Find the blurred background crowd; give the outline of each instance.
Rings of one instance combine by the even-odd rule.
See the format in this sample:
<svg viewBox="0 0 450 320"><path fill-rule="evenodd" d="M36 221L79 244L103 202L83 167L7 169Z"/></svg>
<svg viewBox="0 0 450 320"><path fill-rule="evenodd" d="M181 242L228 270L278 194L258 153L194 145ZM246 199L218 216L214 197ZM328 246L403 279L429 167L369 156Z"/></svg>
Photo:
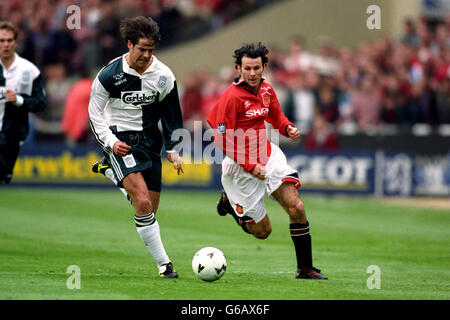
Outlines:
<svg viewBox="0 0 450 320"><path fill-rule="evenodd" d="M336 150L338 146L337 133L365 132L374 134L388 130L409 130L413 124L427 124L431 126L450 123L450 15L446 20L439 23L432 23L423 18L405 21L403 34L360 44L356 49L346 47L334 48L326 38L322 39L316 51L312 52L305 51L305 44L301 36L291 37L289 51L281 50L274 46L269 47L270 53L269 64L264 77L274 86L284 112L304 133L308 133L305 142L306 149ZM184 82L183 106L185 119L204 119L222 90L227 87L235 73L225 67L218 75L211 75L205 70L197 71L190 74Z"/></svg>
<svg viewBox="0 0 450 320"><path fill-rule="evenodd" d="M305 135L305 149L310 150L335 150L339 148L338 134L362 132L374 134L392 129L399 130L410 128L413 124L426 124L433 126L450 123L450 15L443 19L433 20L422 17L404 21L403 33L360 44L354 48L333 46L325 36L315 50L308 50L301 33L291 38L287 50L266 42L271 55L265 77L274 87L285 113ZM91 82L97 71L113 58L124 53L126 48L118 32L120 19L141 14L154 18L161 26L162 40L158 47L166 48L222 28L233 21L273 1L271 0L143 0L5 0L0 2L0 19L13 22L20 30L17 52L37 65L44 74L49 105L45 111L33 116L34 138L38 141L65 139L69 143L92 143L86 121ZM232 65L225 65L217 74L206 69L192 71L182 79L178 79L185 126L192 129L192 120L204 120L220 94L237 75ZM82 8L80 29L71 30L66 27L67 7L76 3Z"/></svg>

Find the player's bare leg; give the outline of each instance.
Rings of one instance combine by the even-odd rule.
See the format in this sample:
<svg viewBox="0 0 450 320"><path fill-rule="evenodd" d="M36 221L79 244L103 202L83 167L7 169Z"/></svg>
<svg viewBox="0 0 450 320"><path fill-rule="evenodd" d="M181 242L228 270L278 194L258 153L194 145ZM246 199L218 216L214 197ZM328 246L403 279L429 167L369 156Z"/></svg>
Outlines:
<svg viewBox="0 0 450 320"><path fill-rule="evenodd" d="M277 190L272 193L272 195L279 203L285 210L289 215L291 224L294 223L307 224L307 219L303 203L298 194L298 192L293 183L288 182L284 182Z"/></svg>
<svg viewBox="0 0 450 320"><path fill-rule="evenodd" d="M293 243L294 243L297 260L297 278L310 279L327 279L327 277L321 274L319 270L313 267L312 258L312 251L310 230L308 221L306 215L304 205L298 194L298 192L293 183L289 182L285 182L271 195L276 199L289 215L290 221L290 232Z"/></svg>
<svg viewBox="0 0 450 320"><path fill-rule="evenodd" d="M159 225L155 217L155 211L159 205L160 193L148 190L145 180L140 172L134 172L126 176L123 181L123 184L132 201L135 211L135 219L136 229L142 240L156 262L159 269L160 277L165 278L178 278L178 275L175 271L162 243Z"/></svg>
<svg viewBox="0 0 450 320"><path fill-rule="evenodd" d="M156 214L157 210L159 206L160 198L160 193L155 191L149 190L148 189L148 193L152 207L154 213Z"/></svg>
<svg viewBox="0 0 450 320"><path fill-rule="evenodd" d="M247 233L251 234L259 239L265 239L269 236L272 231L270 220L266 214L263 219L257 223L250 217L246 216L239 217L236 213L232 207L224 190L222 190L220 199L217 205L217 212L222 216L231 215L235 220L238 225Z"/></svg>
<svg viewBox="0 0 450 320"><path fill-rule="evenodd" d="M266 215L262 220L255 224L247 223L246 227L249 232L255 237L259 239L264 239L268 238L268 237L272 231L272 229L270 221L268 216Z"/></svg>
<svg viewBox="0 0 450 320"><path fill-rule="evenodd" d="M123 180L123 184L132 201L137 216L142 216L147 214L153 210L146 184L144 178L140 172L134 172L126 176Z"/></svg>

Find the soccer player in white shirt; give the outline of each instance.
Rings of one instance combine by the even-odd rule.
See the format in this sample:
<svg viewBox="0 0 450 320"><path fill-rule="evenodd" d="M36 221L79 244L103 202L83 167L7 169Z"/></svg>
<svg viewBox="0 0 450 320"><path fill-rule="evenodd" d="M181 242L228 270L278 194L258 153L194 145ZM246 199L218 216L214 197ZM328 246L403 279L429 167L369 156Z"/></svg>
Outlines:
<svg viewBox="0 0 450 320"><path fill-rule="evenodd" d="M9 22L0 22L0 184L4 182L9 183L12 178L12 172L21 147L29 132L29 121L28 116L29 112L35 112L43 110L46 106L46 102L44 86L41 74L39 70L34 64L18 55L15 51L18 32L14 25Z"/></svg>
<svg viewBox="0 0 450 320"><path fill-rule="evenodd" d="M161 184L161 151L164 139L167 159L172 162L179 175L183 172L181 160L175 148L177 142L171 140L172 131L182 127L182 118L175 77L170 69L160 61L153 54L157 42L160 38L158 25L150 18L140 17L122 19L120 26L120 32L127 44L128 53L113 60L99 72L93 83L89 108L89 117L92 131L103 148L106 162L93 166L117 183L118 187L125 189L135 209L135 221L137 232L155 260L161 278L174 278L178 277L161 241L159 225L155 217L160 198ZM158 126L160 120L163 131L162 136Z"/></svg>

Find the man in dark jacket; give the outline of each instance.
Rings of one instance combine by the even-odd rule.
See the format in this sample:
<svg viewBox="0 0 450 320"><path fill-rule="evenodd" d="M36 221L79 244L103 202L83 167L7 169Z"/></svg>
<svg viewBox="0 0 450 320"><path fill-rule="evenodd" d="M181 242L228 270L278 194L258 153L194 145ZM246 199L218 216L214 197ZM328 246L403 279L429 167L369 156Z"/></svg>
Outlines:
<svg viewBox="0 0 450 320"><path fill-rule="evenodd" d="M0 22L0 184L4 182L7 183L11 182L13 169L21 147L27 136L29 131L29 124L28 113L40 111L46 107L46 101L43 81L39 69L32 63L18 55L15 50L18 33L14 25L8 22Z"/></svg>

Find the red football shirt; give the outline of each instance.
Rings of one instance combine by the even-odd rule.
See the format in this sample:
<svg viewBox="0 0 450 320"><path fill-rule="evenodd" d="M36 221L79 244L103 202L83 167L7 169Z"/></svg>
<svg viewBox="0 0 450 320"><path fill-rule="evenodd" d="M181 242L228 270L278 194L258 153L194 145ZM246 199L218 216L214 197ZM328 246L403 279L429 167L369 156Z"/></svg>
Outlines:
<svg viewBox="0 0 450 320"><path fill-rule="evenodd" d="M214 130L214 140L216 144L222 151L226 155L241 165L246 172L250 172L258 163L262 165L266 164L271 153L270 143L267 139L265 127L265 120L269 123L283 135L287 137L286 131L288 125L294 126L285 116L282 111L274 90L270 84L262 81L257 91L254 91L245 81L241 80L230 85L224 92L207 117L207 121Z"/></svg>

